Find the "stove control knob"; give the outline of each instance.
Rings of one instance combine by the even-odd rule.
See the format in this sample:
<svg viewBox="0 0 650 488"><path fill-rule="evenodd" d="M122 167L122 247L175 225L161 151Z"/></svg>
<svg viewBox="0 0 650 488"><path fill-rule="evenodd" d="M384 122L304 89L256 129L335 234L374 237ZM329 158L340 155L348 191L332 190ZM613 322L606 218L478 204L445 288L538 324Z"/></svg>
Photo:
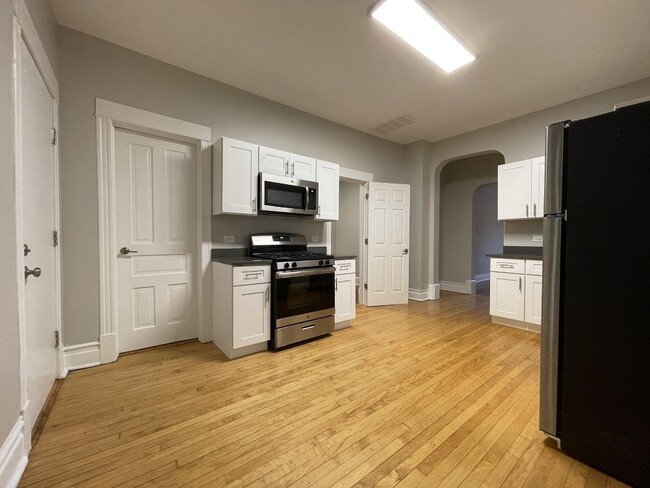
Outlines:
<svg viewBox="0 0 650 488"><path fill-rule="evenodd" d="M326 260L325 263L327 265L331 264L330 263L330 260Z"/></svg>
<svg viewBox="0 0 650 488"><path fill-rule="evenodd" d="M324 263L323 259L322 261L321 259L318 264L321 265L325 264Z"/></svg>
<svg viewBox="0 0 650 488"><path fill-rule="evenodd" d="M297 263L295 262L294 262L290 265L294 268L298 267L297 266Z"/></svg>
<svg viewBox="0 0 650 488"><path fill-rule="evenodd" d="M284 266L285 269L289 268L289 263L285 263Z"/></svg>

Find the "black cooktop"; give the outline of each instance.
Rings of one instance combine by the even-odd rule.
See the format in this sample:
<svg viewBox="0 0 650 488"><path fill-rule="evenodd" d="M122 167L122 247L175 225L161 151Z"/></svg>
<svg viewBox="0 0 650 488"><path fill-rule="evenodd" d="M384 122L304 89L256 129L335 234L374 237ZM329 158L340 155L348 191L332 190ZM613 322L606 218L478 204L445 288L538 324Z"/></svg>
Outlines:
<svg viewBox="0 0 650 488"><path fill-rule="evenodd" d="M278 251L280 252L270 252L252 253L252 256L262 258L277 260L294 260L333 259L333 256L325 254L307 251L290 251L284 252Z"/></svg>

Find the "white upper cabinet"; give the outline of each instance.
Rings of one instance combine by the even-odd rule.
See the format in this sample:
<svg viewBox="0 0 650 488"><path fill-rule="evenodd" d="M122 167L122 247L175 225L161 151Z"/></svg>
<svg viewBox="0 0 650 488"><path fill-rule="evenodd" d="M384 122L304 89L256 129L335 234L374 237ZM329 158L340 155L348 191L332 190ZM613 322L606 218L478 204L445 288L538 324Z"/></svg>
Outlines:
<svg viewBox="0 0 650 488"><path fill-rule="evenodd" d="M545 157L539 157L531 160L532 186L531 185L532 197L532 218L539 218L544 216L544 198L545 176Z"/></svg>
<svg viewBox="0 0 650 488"><path fill-rule="evenodd" d="M294 154L290 154L289 176L298 179L310 181L316 181L317 165L316 159Z"/></svg>
<svg viewBox="0 0 650 488"><path fill-rule="evenodd" d="M215 144L216 149L213 153L213 215L224 213L253 215L257 214L257 193L259 168L258 163L258 145L223 137Z"/></svg>
<svg viewBox="0 0 650 488"><path fill-rule="evenodd" d="M523 219L528 218L530 213L531 191L531 164L530 160L527 160L518 162L505 164L498 166L498 220L519 219Z"/></svg>
<svg viewBox="0 0 650 488"><path fill-rule="evenodd" d="M543 211L545 161L544 156L532 159L509 163L498 166L498 220L506 220L536 218L543 218Z"/></svg>
<svg viewBox="0 0 650 488"><path fill-rule="evenodd" d="M289 176L290 172L290 160L291 154L287 152L271 148L260 146L259 149L259 172L281 176Z"/></svg>
<svg viewBox="0 0 650 488"><path fill-rule="evenodd" d="M329 221L338 220L339 216L339 166L338 164L317 160L316 177L319 185L318 192L318 212L314 219Z"/></svg>

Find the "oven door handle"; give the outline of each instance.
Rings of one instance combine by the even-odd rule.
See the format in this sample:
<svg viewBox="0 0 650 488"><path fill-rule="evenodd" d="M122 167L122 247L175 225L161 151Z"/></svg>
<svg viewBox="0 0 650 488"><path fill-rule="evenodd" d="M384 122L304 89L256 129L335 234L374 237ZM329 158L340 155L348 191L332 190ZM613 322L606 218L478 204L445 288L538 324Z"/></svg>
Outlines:
<svg viewBox="0 0 650 488"><path fill-rule="evenodd" d="M277 271L275 275L276 279L285 279L295 277L300 277L320 275L333 274L335 273L335 267L329 267L327 268L323 268L310 270L300 271Z"/></svg>

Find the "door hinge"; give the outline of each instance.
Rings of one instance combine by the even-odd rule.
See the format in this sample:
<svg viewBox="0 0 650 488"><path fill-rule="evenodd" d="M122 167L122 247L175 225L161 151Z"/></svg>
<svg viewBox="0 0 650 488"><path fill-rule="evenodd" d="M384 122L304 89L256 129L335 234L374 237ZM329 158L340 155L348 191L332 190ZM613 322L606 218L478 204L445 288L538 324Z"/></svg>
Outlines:
<svg viewBox="0 0 650 488"><path fill-rule="evenodd" d="M364 240L365 245L368 245L368 240L366 237Z"/></svg>
<svg viewBox="0 0 650 488"><path fill-rule="evenodd" d="M59 231L55 230L53 232L53 245L54 247L58 246L59 241L58 232Z"/></svg>
<svg viewBox="0 0 650 488"><path fill-rule="evenodd" d="M369 200L369 193L366 193L365 196L366 200Z"/></svg>
<svg viewBox="0 0 650 488"><path fill-rule="evenodd" d="M59 331L55 331L54 333L55 337L55 348L58 348L60 344L60 335Z"/></svg>
<svg viewBox="0 0 650 488"><path fill-rule="evenodd" d="M364 289L367 290L368 288L368 287L367 283L364 283Z"/></svg>
<svg viewBox="0 0 650 488"><path fill-rule="evenodd" d="M52 131L52 144L55 145L57 144L57 132L56 128L53 128Z"/></svg>

